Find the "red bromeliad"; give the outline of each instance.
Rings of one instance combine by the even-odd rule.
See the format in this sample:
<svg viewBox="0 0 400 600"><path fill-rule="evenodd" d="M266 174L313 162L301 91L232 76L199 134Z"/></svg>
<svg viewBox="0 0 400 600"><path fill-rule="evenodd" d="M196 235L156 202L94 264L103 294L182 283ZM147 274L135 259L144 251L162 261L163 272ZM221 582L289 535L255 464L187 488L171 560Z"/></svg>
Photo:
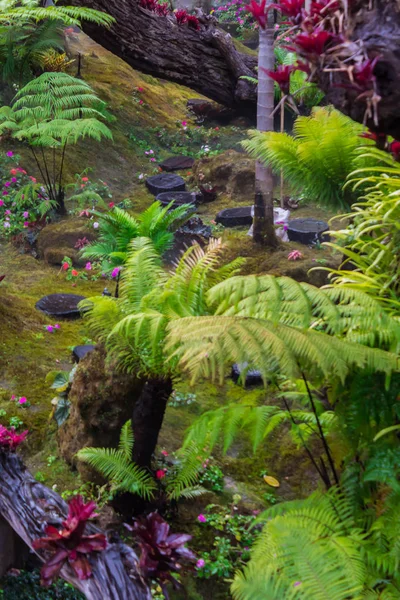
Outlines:
<svg viewBox="0 0 400 600"><path fill-rule="evenodd" d="M175 17L178 24L178 25L182 25L186 23L187 21L188 14L186 10L182 9L181 10L177 10L175 13Z"/></svg>
<svg viewBox="0 0 400 600"><path fill-rule="evenodd" d="M399 161L400 157L400 142L396 140L394 140L389 146L389 150L392 154L393 158L397 161Z"/></svg>
<svg viewBox="0 0 400 600"><path fill-rule="evenodd" d="M374 70L376 65L380 58L381 57L377 56L373 60L369 59L354 67L353 73L354 81L356 85L360 91L372 89L374 85L376 79L374 74Z"/></svg>
<svg viewBox="0 0 400 600"><path fill-rule="evenodd" d="M46 525L45 532L47 536L33 541L33 549L42 549L54 552L43 566L41 572L42 585L48 586L56 579L62 567L68 562L80 580L88 579L91 575L91 566L87 558L90 553L103 551L107 546L107 541L104 534L84 535L84 531L88 520L92 517L97 505L93 501L85 504L81 496L77 496L69 502L69 512L66 520L62 522L63 529L58 529L51 525Z"/></svg>
<svg viewBox="0 0 400 600"><path fill-rule="evenodd" d="M267 24L267 13L266 0L261 0L260 4L255 0L251 0L249 5L246 5L246 9L251 13L253 17L257 22L261 29L265 29Z"/></svg>
<svg viewBox="0 0 400 600"><path fill-rule="evenodd" d="M300 24L304 16L304 0L281 0L280 2L275 4L271 4L269 8L274 8L281 12L284 15L288 17L290 22L294 25Z"/></svg>
<svg viewBox="0 0 400 600"><path fill-rule="evenodd" d="M302 54L307 55L319 56L323 54L325 50L327 43L331 41L333 37L331 33L326 31L319 31L314 33L306 34L299 34L294 38L294 42L297 47Z"/></svg>
<svg viewBox="0 0 400 600"><path fill-rule="evenodd" d="M199 20L196 16L192 15L187 15L187 25L193 29L198 30L200 29L200 22Z"/></svg>
<svg viewBox="0 0 400 600"><path fill-rule="evenodd" d="M2 425L0 425L0 450L14 451L26 438L28 434L28 430L25 431L19 434L15 433L15 428L12 427L8 429ZM3 278L5 277L3 275L0 280Z"/></svg>
<svg viewBox="0 0 400 600"><path fill-rule="evenodd" d="M275 71L271 71L264 69L262 69L267 75L277 83L282 93L286 95L290 94L290 74L297 69L294 65L279 65Z"/></svg>

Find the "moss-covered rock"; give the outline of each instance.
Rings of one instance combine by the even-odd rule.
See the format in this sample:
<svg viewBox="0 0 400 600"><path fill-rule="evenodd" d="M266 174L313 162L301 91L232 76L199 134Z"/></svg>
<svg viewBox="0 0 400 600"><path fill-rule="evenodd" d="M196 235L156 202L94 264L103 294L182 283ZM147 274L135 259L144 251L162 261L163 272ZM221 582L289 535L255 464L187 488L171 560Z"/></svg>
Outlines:
<svg viewBox="0 0 400 600"><path fill-rule="evenodd" d="M193 173L197 181L211 184L218 192L229 196L238 201L250 204L253 198L255 191L255 161L246 155L233 150L229 150L219 155L204 158L196 162L193 169Z"/></svg>
<svg viewBox="0 0 400 600"><path fill-rule="evenodd" d="M136 377L121 373L117 373L105 359L105 350L101 347L97 347L80 362L76 372L69 396L71 403L70 417L59 430L58 440L61 455L70 464L76 466L82 477L93 480L93 473L82 463L76 460L75 454L83 447L117 447L122 426L131 416L134 402L141 390L142 384Z"/></svg>
<svg viewBox="0 0 400 600"><path fill-rule="evenodd" d="M51 265L61 265L63 259L66 255L70 258L75 266L80 266L84 264L85 260L80 258L78 249L75 247L78 241L85 238L90 242L94 240L96 236L95 231L87 219L83 218L69 218L47 225L40 233L37 241L38 255Z"/></svg>

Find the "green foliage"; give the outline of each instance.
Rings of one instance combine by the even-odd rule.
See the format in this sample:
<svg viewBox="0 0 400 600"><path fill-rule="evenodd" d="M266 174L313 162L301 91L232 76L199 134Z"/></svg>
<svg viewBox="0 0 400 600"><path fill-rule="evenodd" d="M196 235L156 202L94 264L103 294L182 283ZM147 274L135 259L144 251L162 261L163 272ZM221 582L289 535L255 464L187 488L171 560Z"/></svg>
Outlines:
<svg viewBox="0 0 400 600"><path fill-rule="evenodd" d="M53 416L59 427L69 418L71 402L68 400L68 396L77 367L76 365L71 371L52 371L47 374L46 381L50 386L53 389L57 392L57 396L53 398L52 402L53 408Z"/></svg>
<svg viewBox="0 0 400 600"><path fill-rule="evenodd" d="M360 169L351 173L346 187L354 190L367 188L365 194L352 208L352 212L346 216L349 224L342 230L330 232L334 242L327 244L342 253L346 259L339 270L329 270L335 286L362 291L379 301L386 310L397 315L400 308L400 268L398 258L400 236L398 224L400 219L400 165L392 160L388 154L372 148L364 157L384 164L373 169Z"/></svg>
<svg viewBox="0 0 400 600"><path fill-rule="evenodd" d="M54 584L47 588L42 587L40 583L40 571L21 571L17 577L13 574L7 575L0 581L0 600L84 600L84 596L69 584L60 579Z"/></svg>
<svg viewBox="0 0 400 600"><path fill-rule="evenodd" d="M364 146L368 146L371 142L360 137L363 128L336 110L329 108L314 108L310 117L297 117L294 127L294 137L284 133L250 131L250 140L241 143L251 156L272 167L275 172L283 171L283 175L293 192L305 198L334 209L348 207L358 196L348 188L343 189L344 183L351 172L358 166L362 166L361 159L357 151ZM373 159L371 164L377 164L377 160Z"/></svg>
<svg viewBox="0 0 400 600"><path fill-rule="evenodd" d="M0 7L0 23L29 22L37 22L50 20L57 21L61 21L64 25L73 26L80 26L82 21L86 21L107 27L113 23L114 19L106 13L84 7L62 6L58 6L57 0L54 4L47 7L41 7L41 0L2 0Z"/></svg>
<svg viewBox="0 0 400 600"><path fill-rule="evenodd" d="M118 450L106 448L83 448L77 454L78 459L87 463L113 484L111 490L113 494L120 492L127 492L138 495L149 500L153 497L156 487L154 481L148 472L134 464L131 459L134 440L130 421L128 421L122 428Z"/></svg>
<svg viewBox="0 0 400 600"><path fill-rule="evenodd" d="M385 513L377 518L372 527L368 526L359 518L351 499L337 489L333 489L325 495L318 492L305 500L285 503L269 509L261 516L267 521L253 548L250 561L243 571L237 573L232 588L234 598L241 600L257 600L265 594L272 599L288 598L314 600L326 598L332 600L398 598L398 574L395 567L395 555L397 543L398 514L394 514L393 504L398 498L389 498ZM390 521L392 529L387 529Z"/></svg>
<svg viewBox="0 0 400 600"><path fill-rule="evenodd" d="M183 205L171 210L172 202L165 208L158 202L154 202L136 218L124 210L116 207L111 211L106 213L93 212L99 224L100 234L98 240L86 246L82 251L82 256L87 259L102 261L102 271L108 273L115 267L124 265L127 259L132 240L139 237L147 237L152 240L156 251L161 254L172 246L174 236L173 232L193 214L193 208L189 205Z"/></svg>
<svg viewBox="0 0 400 600"><path fill-rule="evenodd" d="M80 140L88 137L96 141L112 138L112 134L106 125L100 121L101 113L92 106L100 101L88 84L65 73L43 73L40 77L30 82L18 92L11 107L5 106L0 110L0 133L8 132L15 138L28 143L33 153L45 185L48 198L58 204L60 210L62 210L64 197L63 174L65 152L68 145L75 144Z"/></svg>
<svg viewBox="0 0 400 600"><path fill-rule="evenodd" d="M216 492L222 492L224 489L224 476L222 470L216 465L208 465L199 479L199 483L209 490Z"/></svg>

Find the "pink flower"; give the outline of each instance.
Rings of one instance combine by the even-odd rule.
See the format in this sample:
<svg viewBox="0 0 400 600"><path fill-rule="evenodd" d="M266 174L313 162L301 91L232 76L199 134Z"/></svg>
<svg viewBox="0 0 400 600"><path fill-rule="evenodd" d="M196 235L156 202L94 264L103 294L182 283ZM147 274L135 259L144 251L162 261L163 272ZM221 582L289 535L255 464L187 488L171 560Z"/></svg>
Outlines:
<svg viewBox="0 0 400 600"><path fill-rule="evenodd" d="M0 199L0 207L4 205L4 201Z"/></svg>
<svg viewBox="0 0 400 600"><path fill-rule="evenodd" d="M29 227L29 222L25 221L23 224L24 229L25 228Z"/></svg>
<svg viewBox="0 0 400 600"><path fill-rule="evenodd" d="M16 183L17 182L17 178L16 177L12 177L11 180L12 183Z"/></svg>
<svg viewBox="0 0 400 600"><path fill-rule="evenodd" d="M303 254L299 251L298 250L294 250L288 254L288 260L293 260L293 261L302 259L303 258Z"/></svg>
<svg viewBox="0 0 400 600"><path fill-rule="evenodd" d="M19 400L19 404L22 405L26 403L27 402L27 398L25 397L20 397Z"/></svg>
<svg viewBox="0 0 400 600"><path fill-rule="evenodd" d="M139 104L142 105L143 105L144 101L143 103L143 100L139 100Z"/></svg>
<svg viewBox="0 0 400 600"><path fill-rule="evenodd" d="M99 227L99 223L98 222L94 222L93 224L93 228L96 229L100 228Z"/></svg>
<svg viewBox="0 0 400 600"><path fill-rule="evenodd" d="M9 228L11 227L9 222L5 221L3 224L3 225L5 228Z"/></svg>
<svg viewBox="0 0 400 600"><path fill-rule="evenodd" d="M34 183L38 182L37 181L35 177L31 176L30 177L31 181Z"/></svg>
<svg viewBox="0 0 400 600"><path fill-rule="evenodd" d="M7 196L8 194L8 193L5 189L2 193L3 196Z"/></svg>
<svg viewBox="0 0 400 600"><path fill-rule="evenodd" d="M150 161L151 162L156 162L156 159L155 158L151 158Z"/></svg>
<svg viewBox="0 0 400 600"><path fill-rule="evenodd" d="M13 394L10 399L10 401L15 401L16 400L16 396Z"/></svg>
<svg viewBox="0 0 400 600"><path fill-rule="evenodd" d="M138 87L137 90L140 94L141 93L144 91L144 88L140 87Z"/></svg>
<svg viewBox="0 0 400 600"><path fill-rule="evenodd" d="M46 325L46 330L51 333L55 332L54 331L54 327L52 325L48 325L47 327Z"/></svg>
<svg viewBox="0 0 400 600"><path fill-rule="evenodd" d="M118 275L121 269L120 267L115 267L111 273L111 277L114 278L116 278Z"/></svg>
<svg viewBox="0 0 400 600"><path fill-rule="evenodd" d="M199 569L204 567L205 566L205 562L204 559L199 559L196 564L196 568L198 568Z"/></svg>
<svg viewBox="0 0 400 600"><path fill-rule="evenodd" d="M62 265L62 269L65 271L69 269L69 264L68 262L64 262Z"/></svg>
<svg viewBox="0 0 400 600"><path fill-rule="evenodd" d="M186 121L182 121L182 123L181 123L183 127L186 127L187 126L187 122Z"/></svg>
<svg viewBox="0 0 400 600"><path fill-rule="evenodd" d="M89 180L89 178L87 177L82 177L82 182L88 182Z"/></svg>
<svg viewBox="0 0 400 600"><path fill-rule="evenodd" d="M5 209L5 215L11 215L11 210L7 209L6 211Z"/></svg>
<svg viewBox="0 0 400 600"><path fill-rule="evenodd" d="M166 470L162 469L156 471L156 478L159 479L163 479L166 475Z"/></svg>
<svg viewBox="0 0 400 600"><path fill-rule="evenodd" d="M54 327L56 329L60 329L60 324L55 324Z"/></svg>
<svg viewBox="0 0 400 600"><path fill-rule="evenodd" d="M110 207L108 208L112 208L116 205L115 204L114 202L110 202L108 206Z"/></svg>
<svg viewBox="0 0 400 600"><path fill-rule="evenodd" d="M24 211L23 213L23 217L26 218L30 217L29 216L29 212L28 211Z"/></svg>
<svg viewBox="0 0 400 600"><path fill-rule="evenodd" d="M203 523L205 523L207 519L206 518L203 514L199 514L197 518L198 522Z"/></svg>
<svg viewBox="0 0 400 600"><path fill-rule="evenodd" d="M85 266L85 269L89 271L90 269L91 271L92 267L91 262L87 262Z"/></svg>
<svg viewBox="0 0 400 600"><path fill-rule="evenodd" d="M15 154L11 151L9 151L5 154L9 157L13 157L14 155Z"/></svg>
<svg viewBox="0 0 400 600"><path fill-rule="evenodd" d="M163 456L168 456L169 454L166 450L162 450L161 453Z"/></svg>

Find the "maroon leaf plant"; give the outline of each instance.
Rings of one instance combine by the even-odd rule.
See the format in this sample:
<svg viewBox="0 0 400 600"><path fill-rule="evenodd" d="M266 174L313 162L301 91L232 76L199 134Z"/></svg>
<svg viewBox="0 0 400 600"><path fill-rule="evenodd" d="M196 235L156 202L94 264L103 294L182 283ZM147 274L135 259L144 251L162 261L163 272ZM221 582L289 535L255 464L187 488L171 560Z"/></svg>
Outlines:
<svg viewBox="0 0 400 600"><path fill-rule="evenodd" d="M12 427L8 429L2 425L0 425L0 450L13 451L24 441L28 434L28 430L25 431L19 434L15 433L15 428Z"/></svg>
<svg viewBox="0 0 400 600"><path fill-rule="evenodd" d="M156 580L160 585L166 598L169 597L165 586L167 582L172 582L175 587L178 587L178 583L172 574L178 572L182 569L183 563L190 563L196 560L195 554L184 545L191 539L190 535L178 533L176 534L170 534L170 526L158 513L154 512L144 517L136 520L132 526L126 524L126 527L132 532L135 537L141 552L139 568L143 576L150 580Z"/></svg>
<svg viewBox="0 0 400 600"><path fill-rule="evenodd" d="M88 520L94 516L96 505L93 501L85 504L81 496L75 496L69 503L69 512L66 520L61 523L63 528L59 529L51 525L46 525L45 532L47 536L33 541L34 550L43 549L53 553L43 566L41 572L41 581L43 586L49 586L57 577L63 566L67 563L71 566L80 580L89 579L92 573L88 557L91 553L103 551L107 546L107 541L104 534L84 535L84 531Z"/></svg>

